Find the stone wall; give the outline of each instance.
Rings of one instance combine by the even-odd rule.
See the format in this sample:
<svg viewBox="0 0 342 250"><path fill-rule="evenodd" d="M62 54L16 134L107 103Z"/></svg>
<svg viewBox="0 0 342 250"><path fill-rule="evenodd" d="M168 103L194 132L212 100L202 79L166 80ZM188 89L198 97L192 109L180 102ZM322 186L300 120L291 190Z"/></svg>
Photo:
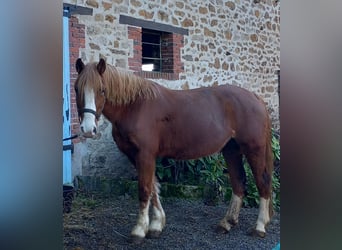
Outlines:
<svg viewBox="0 0 342 250"><path fill-rule="evenodd" d="M279 112L278 79L277 72L280 68L280 2L276 0L245 1L241 0L230 1L220 0L153 0L149 1L127 0L64 0L64 2L93 8L93 16L76 16L80 24L85 25L85 48L79 48L79 55L85 62L96 61L101 57L106 58L108 63L129 70L128 61L133 58L133 40L128 37L129 26L118 23L120 14L189 29L189 35L184 37L184 45L181 49L181 61L184 66L184 72L180 73L179 80L154 79L154 81L173 89L184 89L228 83L244 87L258 94L265 100L270 111L274 128L279 129ZM112 142L110 126L106 120L101 120L103 138L97 141L87 141L88 150L82 150L86 152L82 157L83 173L96 174L98 168L114 165L117 158L113 158L114 143ZM101 173L110 175L116 174L107 169Z"/></svg>

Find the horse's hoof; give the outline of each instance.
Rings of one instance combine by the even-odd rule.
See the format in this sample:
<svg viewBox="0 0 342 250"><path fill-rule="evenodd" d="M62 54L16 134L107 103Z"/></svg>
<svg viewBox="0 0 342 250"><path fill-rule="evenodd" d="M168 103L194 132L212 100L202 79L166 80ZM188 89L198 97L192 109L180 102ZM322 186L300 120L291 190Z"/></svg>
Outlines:
<svg viewBox="0 0 342 250"><path fill-rule="evenodd" d="M233 219L229 219L228 222L231 226L234 226L238 224L238 220Z"/></svg>
<svg viewBox="0 0 342 250"><path fill-rule="evenodd" d="M266 236L266 232L263 232L258 230L254 228L250 228L247 233L249 236L264 238Z"/></svg>
<svg viewBox="0 0 342 250"><path fill-rule="evenodd" d="M231 229L231 225L224 219L222 219L217 226L215 230L218 233L224 234L228 233Z"/></svg>
<svg viewBox="0 0 342 250"><path fill-rule="evenodd" d="M150 230L150 232L149 230L146 236L148 238L159 238L159 237L161 233L161 231L154 230Z"/></svg>
<svg viewBox="0 0 342 250"><path fill-rule="evenodd" d="M217 225L215 231L216 233L221 234L226 234L230 231L228 230L224 227L220 225Z"/></svg>
<svg viewBox="0 0 342 250"><path fill-rule="evenodd" d="M140 244L144 241L144 237L137 236L135 235L131 235L129 239L129 242L135 244Z"/></svg>

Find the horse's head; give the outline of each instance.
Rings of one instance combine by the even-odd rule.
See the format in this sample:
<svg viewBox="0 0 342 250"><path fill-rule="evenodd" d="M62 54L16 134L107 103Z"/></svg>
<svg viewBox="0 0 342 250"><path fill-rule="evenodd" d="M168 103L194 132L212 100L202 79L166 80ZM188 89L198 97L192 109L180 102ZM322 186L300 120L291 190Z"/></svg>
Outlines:
<svg viewBox="0 0 342 250"><path fill-rule="evenodd" d="M105 87L103 81L103 74L106 69L106 62L101 58L98 64L94 63L90 63L85 65L79 57L76 62L76 71L78 72L78 76L75 82L75 86L76 98L77 105L81 131L84 137L94 137L97 132L97 123L103 109L106 100L105 95Z"/></svg>

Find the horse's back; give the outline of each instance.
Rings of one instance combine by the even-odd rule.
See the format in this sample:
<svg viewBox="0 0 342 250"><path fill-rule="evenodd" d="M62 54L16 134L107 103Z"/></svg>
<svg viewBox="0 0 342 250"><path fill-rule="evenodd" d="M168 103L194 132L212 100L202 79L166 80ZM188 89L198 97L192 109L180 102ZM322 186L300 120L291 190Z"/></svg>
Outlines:
<svg viewBox="0 0 342 250"><path fill-rule="evenodd" d="M162 94L162 98L155 103L148 107L150 114L156 113L159 117L154 119L159 121L155 131L159 131L159 150L162 155L178 158L195 158L220 151L231 138L240 134L246 130L253 131L247 128L256 120L261 120L263 105L257 96L250 92L241 88L230 85L219 85L221 86L195 89L184 91L173 91L167 90ZM261 116L257 119L253 116ZM153 113L153 109L158 110Z"/></svg>

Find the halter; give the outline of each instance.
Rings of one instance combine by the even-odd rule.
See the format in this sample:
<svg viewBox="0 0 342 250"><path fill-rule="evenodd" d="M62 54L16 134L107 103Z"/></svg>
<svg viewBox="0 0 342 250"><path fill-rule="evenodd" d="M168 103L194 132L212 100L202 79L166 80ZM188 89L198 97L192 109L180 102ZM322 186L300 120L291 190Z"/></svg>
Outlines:
<svg viewBox="0 0 342 250"><path fill-rule="evenodd" d="M83 109L78 109L79 116L80 115L82 115L84 113L90 113L94 115L97 121L98 119L99 121L100 114L99 114L94 110L86 108L81 108Z"/></svg>

